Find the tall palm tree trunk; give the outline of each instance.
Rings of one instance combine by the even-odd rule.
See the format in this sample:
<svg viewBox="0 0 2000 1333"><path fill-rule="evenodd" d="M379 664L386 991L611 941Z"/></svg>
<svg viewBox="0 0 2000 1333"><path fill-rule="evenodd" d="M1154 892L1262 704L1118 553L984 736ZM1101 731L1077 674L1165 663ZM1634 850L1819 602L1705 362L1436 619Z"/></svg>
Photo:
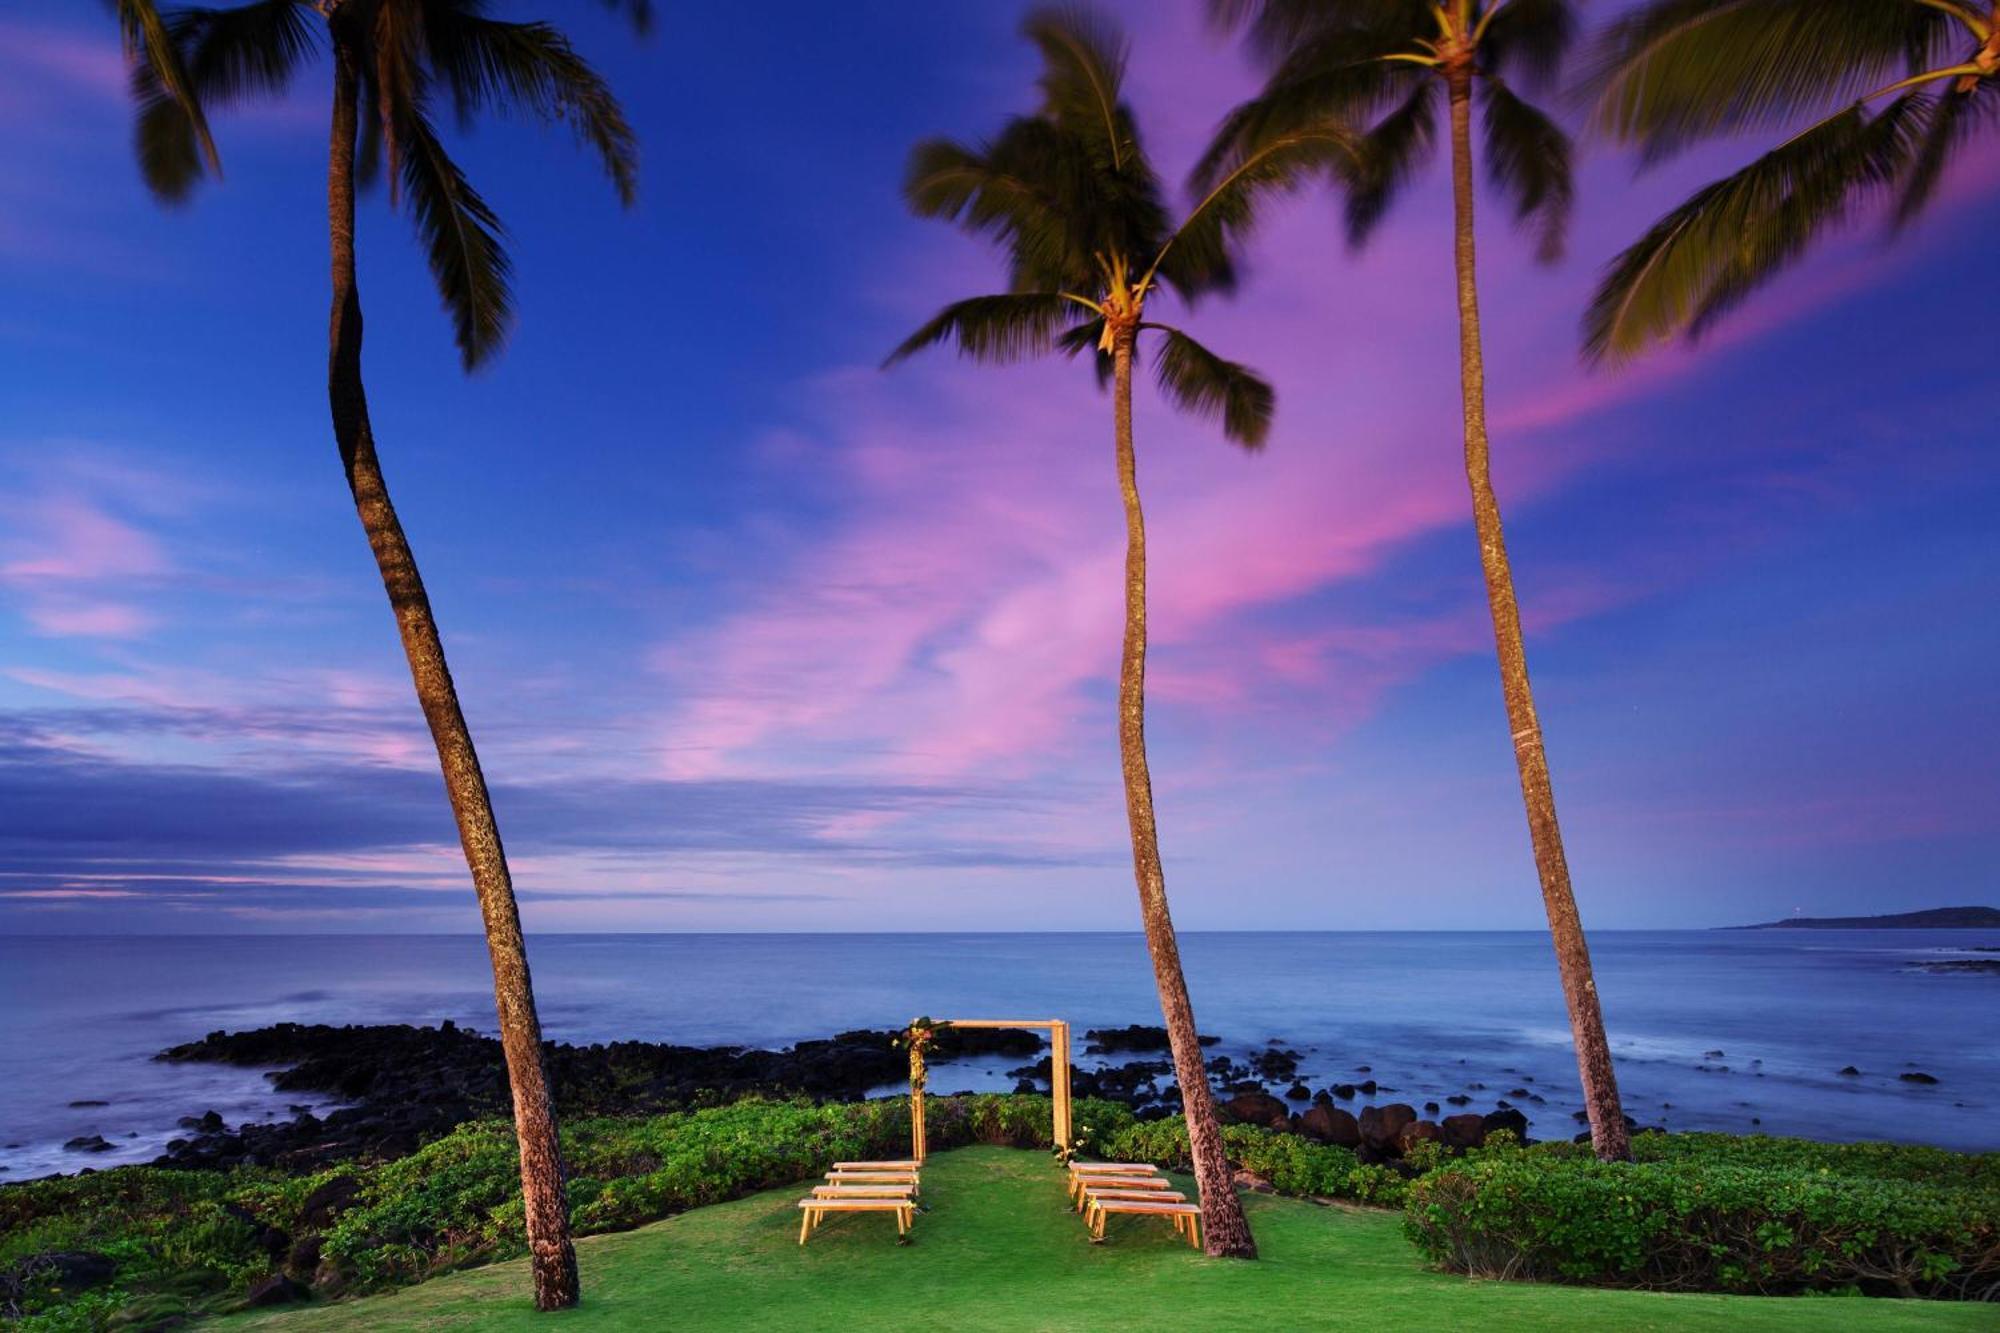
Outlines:
<svg viewBox="0 0 2000 1333"><path fill-rule="evenodd" d="M1201 1218L1206 1253L1216 1257L1256 1258L1256 1246L1235 1190L1203 1059L1165 891L1144 737L1144 685L1147 632L1145 531L1137 482L1131 410L1133 329L1116 336L1114 355L1116 457L1126 520L1125 620L1119 689L1119 737L1121 761L1142 920L1180 1090L1194 1170L1201 1198Z"/></svg>
<svg viewBox="0 0 2000 1333"><path fill-rule="evenodd" d="M434 618L414 557L388 493L376 454L361 375L362 320L354 260L354 157L357 122L358 74L354 50L336 35L336 70L328 190L333 289L330 341L329 396L334 429L345 474L394 612L417 695L431 731L481 910L494 974L496 1002L515 1115L536 1305L542 1311L574 1306L579 1298L578 1271L570 1237L563 1167L525 947L508 867L483 774L453 685Z"/></svg>
<svg viewBox="0 0 2000 1333"><path fill-rule="evenodd" d="M1517 602L1497 498L1491 485L1475 263L1473 178L1470 139L1471 72L1468 66L1448 75L1457 288L1459 310L1465 458L1507 712L1510 721L1532 845L1569 1014L1582 1087L1596 1154L1604 1160L1626 1160L1630 1147L1587 945L1573 893L1555 806L1551 780L1527 668Z"/></svg>

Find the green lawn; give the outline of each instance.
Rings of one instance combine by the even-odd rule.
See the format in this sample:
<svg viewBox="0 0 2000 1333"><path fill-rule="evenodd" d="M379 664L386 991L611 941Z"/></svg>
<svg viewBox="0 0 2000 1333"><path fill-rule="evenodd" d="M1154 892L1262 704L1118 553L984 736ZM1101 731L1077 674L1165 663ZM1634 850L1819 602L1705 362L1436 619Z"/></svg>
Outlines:
<svg viewBox="0 0 2000 1333"><path fill-rule="evenodd" d="M580 1241L585 1305L555 1318L531 1310L523 1261L447 1275L415 1288L348 1304L236 1317L231 1326L301 1333L314 1329L551 1329L764 1328L789 1330L933 1327L1006 1330L1143 1326L1457 1330L1801 1330L1996 1329L2000 1316L1992 1306L1875 1300L1781 1299L1640 1293L1467 1280L1425 1270L1399 1234L1399 1216L1253 1195L1247 1202L1263 1256L1256 1264L1208 1260L1179 1243L1164 1220L1114 1219L1108 1243L1094 1247L1065 1203L1061 1177L1045 1154L982 1146L936 1155L924 1171L926 1203L909 1246L896 1245L892 1218L873 1215L831 1219L807 1247L797 1246L796 1187L695 1211L631 1232Z"/></svg>

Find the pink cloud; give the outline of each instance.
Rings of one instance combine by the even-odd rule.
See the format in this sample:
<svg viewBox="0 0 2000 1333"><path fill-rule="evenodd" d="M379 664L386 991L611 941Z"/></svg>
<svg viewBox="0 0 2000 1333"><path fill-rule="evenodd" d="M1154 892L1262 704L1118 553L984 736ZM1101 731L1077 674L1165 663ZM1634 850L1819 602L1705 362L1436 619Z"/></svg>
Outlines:
<svg viewBox="0 0 2000 1333"><path fill-rule="evenodd" d="M31 605L24 611L29 624L38 634L50 637L72 637L126 639L137 638L157 626L157 618L136 607L116 603L102 602L80 605L65 605L59 602L43 602Z"/></svg>
<svg viewBox="0 0 2000 1333"><path fill-rule="evenodd" d="M1108 735L1105 706L1117 661L1122 528L1111 470L1108 405L1073 364L997 371L958 366L943 353L898 369L894 386L858 367L822 377L809 388L808 424L776 433L766 450L776 479L808 473L839 508L824 530L793 534L733 590L743 609L654 651L652 661L673 701L655 730L666 770L679 775L841 768L925 778L1047 770ZM1152 547L1151 685L1164 708L1227 714L1277 690L1304 691L1341 727L1365 718L1394 687L1457 655L1490 652L1491 634L1467 542L1467 590L1450 612L1403 625L1331 617L1314 633L1274 630L1266 621L1290 602L1370 578L1411 542L1469 521L1460 451L1446 195L1435 169L1358 261L1341 261L1336 205L1321 195L1273 212L1240 299L1204 308L1188 322L1212 347L1260 366L1280 389L1279 422L1267 454L1245 459L1141 388L1137 428ZM1599 264L1707 170L1704 165L1622 189L1623 162L1596 161L1590 170L1574 260L1554 272L1535 268L1490 205L1481 232L1496 482L1513 510L1618 457L1619 441L1556 437L1556 429L1676 385L1740 346L1886 276L1880 265L1809 265L1698 349L1671 349L1620 375L1586 373L1577 360L1575 318ZM1135 25L1134 96L1168 173L1191 158L1216 115L1248 84L1211 46L1190 12ZM1531 631L1583 619L1651 592L1679 575L1665 566L1614 581L1584 571L1542 570L1524 595ZM913 324L939 302L992 287L998 266L944 234L895 264L928 275L919 300L906 280L875 284L902 321ZM1942 207L1985 195L1961 173Z"/></svg>
<svg viewBox="0 0 2000 1333"><path fill-rule="evenodd" d="M127 95L127 73L115 24L106 13L100 27L100 39L95 40L76 30L62 30L9 21L0 21L0 106L13 113L27 110L52 97L82 97L123 102Z"/></svg>
<svg viewBox="0 0 2000 1333"><path fill-rule="evenodd" d="M173 569L156 539L90 498L78 494L59 492L18 499L14 534L0 548L0 593L12 593L26 622L36 633L51 637L134 638L156 626L158 617L129 600L132 592L156 587Z"/></svg>
<svg viewBox="0 0 2000 1333"><path fill-rule="evenodd" d="M124 577L146 577L164 573L168 566L155 539L91 503L74 495L58 495L28 504L19 524L26 537L17 537L11 545L25 553L0 564L0 580L17 586L42 581L88 581Z"/></svg>

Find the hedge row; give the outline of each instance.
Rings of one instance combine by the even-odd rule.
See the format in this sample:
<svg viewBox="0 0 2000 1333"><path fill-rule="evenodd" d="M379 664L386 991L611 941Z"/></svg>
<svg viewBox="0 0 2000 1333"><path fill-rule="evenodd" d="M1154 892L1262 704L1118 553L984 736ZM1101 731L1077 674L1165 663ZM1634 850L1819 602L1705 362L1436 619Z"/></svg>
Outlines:
<svg viewBox="0 0 2000 1333"><path fill-rule="evenodd" d="M1301 1197L1334 1198L1381 1206L1399 1206L1404 1200L1409 1182L1388 1166L1361 1164L1349 1149L1248 1125L1224 1126L1223 1135L1231 1163L1267 1181L1279 1193ZM1191 1155L1184 1120L1177 1118L1125 1124L1100 1133L1090 1125L1089 1150L1107 1160L1150 1162L1174 1170L1191 1170Z"/></svg>
<svg viewBox="0 0 2000 1333"><path fill-rule="evenodd" d="M1640 1138L1634 1163L1608 1164L1561 1149L1501 1147L1443 1165L1409 1186L1405 1232L1427 1259L1446 1269L1473 1275L1653 1289L1791 1294L1810 1291L1988 1300L2000 1299L2000 1193L1991 1184L1997 1159L1883 1145L1824 1145L1806 1141L1702 1135Z"/></svg>

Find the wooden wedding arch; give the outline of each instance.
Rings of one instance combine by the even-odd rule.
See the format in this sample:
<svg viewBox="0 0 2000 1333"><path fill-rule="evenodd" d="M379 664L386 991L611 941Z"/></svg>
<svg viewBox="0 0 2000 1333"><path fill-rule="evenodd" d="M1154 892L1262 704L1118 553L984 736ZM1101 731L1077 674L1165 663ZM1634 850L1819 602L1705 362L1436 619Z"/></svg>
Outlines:
<svg viewBox="0 0 2000 1333"><path fill-rule="evenodd" d="M912 1156L918 1163L926 1159L925 1102L926 1069L924 1051L930 1034L943 1028L986 1029L1044 1029L1050 1033L1052 1116L1052 1137L1058 1148L1067 1148L1073 1142L1071 1096L1070 1030L1067 1021L1051 1019L970 1020L968 1019L932 1020L927 1028L913 1022L905 1037L910 1056Z"/></svg>

